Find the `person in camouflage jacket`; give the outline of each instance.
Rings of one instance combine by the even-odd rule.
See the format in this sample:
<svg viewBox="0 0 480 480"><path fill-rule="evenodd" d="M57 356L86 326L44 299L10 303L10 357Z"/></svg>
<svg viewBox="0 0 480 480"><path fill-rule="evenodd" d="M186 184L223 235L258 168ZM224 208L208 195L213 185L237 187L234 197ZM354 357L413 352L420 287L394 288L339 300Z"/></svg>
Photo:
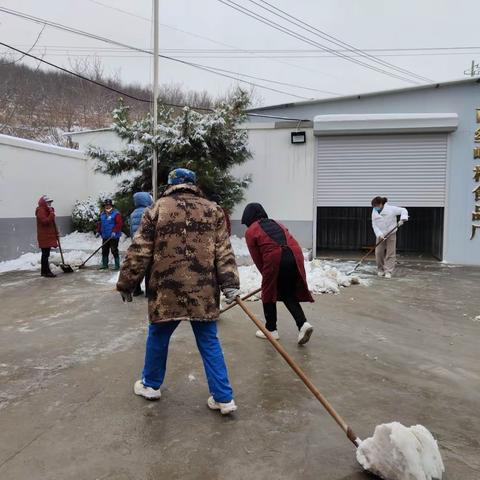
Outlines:
<svg viewBox="0 0 480 480"><path fill-rule="evenodd" d="M196 175L188 169L176 169L169 174L169 186L159 200L144 213L140 227L128 250L120 272L117 288L124 300L131 301L131 293L151 263L148 306L150 323L146 348L145 364L141 379L135 383L134 392L149 399L158 399L165 374L168 346L171 335L181 321L190 321L204 364L210 391L212 395L207 401L209 408L221 410L223 414L232 412L236 409L221 346L217 336L216 321L219 315L220 291L221 289L229 302L233 302L239 293L239 278L235 258L227 232L223 211L219 206L205 198L201 190L195 185Z"/></svg>

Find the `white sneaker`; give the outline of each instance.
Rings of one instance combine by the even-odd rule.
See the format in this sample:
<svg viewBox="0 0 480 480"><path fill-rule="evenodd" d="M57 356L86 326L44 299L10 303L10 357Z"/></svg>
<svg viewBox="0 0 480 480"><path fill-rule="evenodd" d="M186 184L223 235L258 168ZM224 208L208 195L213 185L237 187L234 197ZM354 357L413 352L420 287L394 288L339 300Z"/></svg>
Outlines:
<svg viewBox="0 0 480 480"><path fill-rule="evenodd" d="M257 330L256 334L256 337L263 339L267 339L266 335L260 330ZM270 332L273 337L275 340L279 340L279 334L277 330Z"/></svg>
<svg viewBox="0 0 480 480"><path fill-rule="evenodd" d="M385 278L387 279L391 279L392 277L391 273L385 273Z"/></svg>
<svg viewBox="0 0 480 480"><path fill-rule="evenodd" d="M134 387L134 392L135 394L143 397L149 400L157 400L161 398L161 393L160 388L156 390L150 387L146 387L143 383L142 380L139 380L135 382Z"/></svg>
<svg viewBox="0 0 480 480"><path fill-rule="evenodd" d="M307 322L305 322L301 328L299 332L298 339L298 344L302 345L307 343L309 340L313 332L313 328L312 325Z"/></svg>
<svg viewBox="0 0 480 480"><path fill-rule="evenodd" d="M226 415L231 413L237 410L237 407L233 399L230 402L226 403L216 402L212 396L210 396L207 401L207 404L210 409L215 410L220 410L220 411L222 415Z"/></svg>
<svg viewBox="0 0 480 480"><path fill-rule="evenodd" d="M378 271L378 274L377 272L378 277L384 277L385 275L386 274L382 271Z"/></svg>

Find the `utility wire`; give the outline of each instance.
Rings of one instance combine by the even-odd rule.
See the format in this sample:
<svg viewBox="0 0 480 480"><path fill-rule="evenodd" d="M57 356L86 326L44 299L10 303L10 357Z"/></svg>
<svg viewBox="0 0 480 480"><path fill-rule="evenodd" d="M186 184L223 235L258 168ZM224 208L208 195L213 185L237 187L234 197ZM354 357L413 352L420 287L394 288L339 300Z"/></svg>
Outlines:
<svg viewBox="0 0 480 480"><path fill-rule="evenodd" d="M217 59L232 60L262 60L275 58L282 59L311 59L338 58L334 55L280 55L273 57L267 54L259 55L207 55L181 54L174 57L178 59L200 59L213 60ZM56 50L55 53L50 53L50 49L46 47L37 47L33 51L45 51L42 49L47 48L49 57L78 57L82 58L95 56L101 58L143 59L144 58L151 58L151 54L140 55L133 52L130 54L118 52L119 54L97 52L97 49L90 49L89 53L71 52L67 49L63 50ZM407 54L381 54L377 57L431 57L454 56L462 56L476 54L480 54L480 47L476 51L464 52L415 53ZM302 89L328 93L336 95L341 95L340 93L317 89L309 87L301 87L295 84L288 84ZM238 73L241 76L253 78L261 78ZM208 66L208 68L212 69L221 70L216 67ZM279 82L271 80L264 80L273 83L279 83ZM353 58L358 55L352 55ZM6 52L0 52L1 54Z"/></svg>
<svg viewBox="0 0 480 480"><path fill-rule="evenodd" d="M34 42L30 48L28 49L26 53L28 54L34 50L44 31L46 27L46 25L44 24L37 36ZM8 64L15 64L21 61L25 56L24 54L17 59L16 59Z"/></svg>
<svg viewBox="0 0 480 480"><path fill-rule="evenodd" d="M234 50L238 48L231 45L214 39L172 26L172 25L161 23L159 25L166 28L185 34L189 36L227 47ZM151 19L117 7L103 3L97 0L87 0L92 3L117 12L151 23ZM314 72L334 78L339 79L339 77L326 72L324 72L291 63L285 62L279 59L271 59L273 62L285 65L295 68ZM241 50L247 53L248 53L248 50Z"/></svg>
<svg viewBox="0 0 480 480"><path fill-rule="evenodd" d="M318 48L314 49L238 49L233 47L228 49L210 49L180 48L162 49L163 52L168 53L215 54L241 54L245 53L258 54L294 54L298 53L309 54L307 53L316 54L322 52ZM385 48L372 48L362 50L365 52L394 52L425 51L476 50L480 49L480 46L458 46L456 47L439 47ZM76 45L60 45L40 45L35 48L45 48L53 50L67 51L72 50L89 51L93 50L115 52L127 52L132 49L113 47L95 47ZM19 48L30 46L30 44L13 44ZM344 49L336 49L335 52L347 52L350 50Z"/></svg>
<svg viewBox="0 0 480 480"><path fill-rule="evenodd" d="M46 64L54 68L96 85L114 92L126 97L143 103L147 103L151 104L153 100L137 97L128 93L92 79L78 73L55 64L36 56L0 41L0 45L1 45L25 56ZM301 122L310 120L287 117L262 114L250 113L246 112L246 115L250 116L267 118L285 120L299 121ZM188 107L194 110L198 110L214 112L214 109L206 107L167 103L162 101L161 103L166 106L180 108Z"/></svg>
<svg viewBox="0 0 480 480"><path fill-rule="evenodd" d="M231 0L217 0L221 3L248 16L290 36L335 55L346 60L369 69L389 76L397 79L418 85L418 82L404 76L402 76L386 70L353 58L341 53L339 53L329 47L323 45L318 42L307 37L265 17Z"/></svg>
<svg viewBox="0 0 480 480"><path fill-rule="evenodd" d="M21 12L5 8L0 6L0 11L12 15L38 23L44 23L51 27L107 43L119 46L143 53L152 54L149 50L133 46L111 39L70 27L64 25L59 23L50 21ZM278 93L295 97L304 100L309 100L310 98L264 85L244 80L231 75L213 70L211 67L195 63L190 62L166 55L160 54L159 57L168 60L185 65L189 66L217 75L250 85L256 87L272 91ZM238 75L242 74L234 73Z"/></svg>
<svg viewBox="0 0 480 480"><path fill-rule="evenodd" d="M302 28L306 31L313 34L338 46L344 48L346 47L349 52L358 54L362 57L396 71L402 74L406 74L419 80L433 82L433 80L423 76L421 76L411 71L382 60L357 48L350 44L345 42L294 16L264 0L259 0L263 4L268 5L268 7L263 6L258 2L254 0L247 0L251 3L281 18L298 27Z"/></svg>

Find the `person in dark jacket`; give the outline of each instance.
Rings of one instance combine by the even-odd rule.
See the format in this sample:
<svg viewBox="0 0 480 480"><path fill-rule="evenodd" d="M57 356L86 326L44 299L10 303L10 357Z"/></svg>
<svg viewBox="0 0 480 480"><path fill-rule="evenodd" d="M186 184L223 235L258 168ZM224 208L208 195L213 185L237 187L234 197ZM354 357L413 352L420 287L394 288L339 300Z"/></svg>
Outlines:
<svg viewBox="0 0 480 480"><path fill-rule="evenodd" d="M132 240L141 223L142 217L145 209L151 206L153 202L152 196L147 192L136 192L133 196L134 206L136 207L130 216L130 233ZM148 266L145 275L145 280L146 296L148 296L148 284L150 276L150 266ZM138 296L143 294L141 287L142 280L136 285L136 286L133 292L133 296Z"/></svg>
<svg viewBox="0 0 480 480"><path fill-rule="evenodd" d="M110 250L114 258L115 264L114 270L120 270L120 260L118 248L119 240L121 236L122 224L122 218L118 210L113 207L113 203L111 199L106 199L104 202L104 211L100 214L100 219L97 225L97 234L101 235L103 245L102 248L102 264L100 269L108 269L109 255Z"/></svg>
<svg viewBox="0 0 480 480"><path fill-rule="evenodd" d="M262 275L262 299L267 331L271 332L274 338L278 339L276 301L282 301L293 317L299 330L298 344L308 343L314 328L307 320L299 302L314 302L313 298L308 288L304 266L303 252L297 241L283 225L269 218L261 204L257 203L249 203L243 213L241 222L248 227L245 236L248 248L255 264ZM260 330L255 333L258 338L267 338Z"/></svg>
<svg viewBox="0 0 480 480"><path fill-rule="evenodd" d="M55 213L52 204L53 200L46 195L43 195L38 202L38 206L35 213L37 224L37 238L39 247L42 251L41 260L41 276L51 278L56 277L56 275L50 271L49 259L51 248L56 248L58 245L58 233L55 222Z"/></svg>

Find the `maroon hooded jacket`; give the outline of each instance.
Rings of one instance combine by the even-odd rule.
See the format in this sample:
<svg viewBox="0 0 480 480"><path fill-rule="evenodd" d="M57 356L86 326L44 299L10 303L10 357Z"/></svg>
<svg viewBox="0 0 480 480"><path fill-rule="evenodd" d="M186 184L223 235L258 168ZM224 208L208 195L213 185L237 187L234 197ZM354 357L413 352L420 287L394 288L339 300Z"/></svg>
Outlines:
<svg viewBox="0 0 480 480"><path fill-rule="evenodd" d="M262 303L272 303L276 302L278 297L277 284L279 270L282 253L282 246L271 238L262 228L259 221L255 221L248 228L245 235L247 245L253 260L262 275ZM303 253L301 247L285 226L276 222L284 232L286 239L286 248L290 248L294 256L299 274L296 289L296 299L300 302L315 302L308 288L305 270Z"/></svg>
<svg viewBox="0 0 480 480"><path fill-rule="evenodd" d="M54 209L48 206L42 195L38 202L38 206L35 213L37 221L37 234L38 244L40 248L54 248L58 246L57 235L57 230L55 224L55 216Z"/></svg>

